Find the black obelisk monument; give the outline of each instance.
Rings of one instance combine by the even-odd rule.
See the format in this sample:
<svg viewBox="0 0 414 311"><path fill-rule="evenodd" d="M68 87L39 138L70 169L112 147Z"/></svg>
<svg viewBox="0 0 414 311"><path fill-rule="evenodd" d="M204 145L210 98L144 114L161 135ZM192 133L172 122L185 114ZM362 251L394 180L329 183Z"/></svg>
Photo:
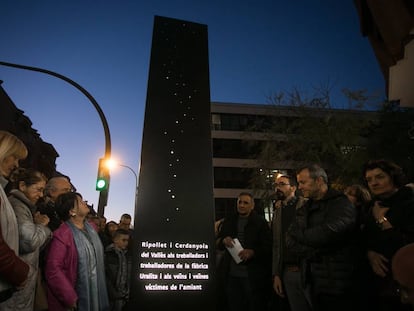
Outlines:
<svg viewBox="0 0 414 311"><path fill-rule="evenodd" d="M130 310L151 311L164 310L215 310L214 251L214 210L209 78L208 45L207 26L191 22L156 16L154 23L143 136L137 207L135 213L135 222L133 260L131 279Z"/></svg>

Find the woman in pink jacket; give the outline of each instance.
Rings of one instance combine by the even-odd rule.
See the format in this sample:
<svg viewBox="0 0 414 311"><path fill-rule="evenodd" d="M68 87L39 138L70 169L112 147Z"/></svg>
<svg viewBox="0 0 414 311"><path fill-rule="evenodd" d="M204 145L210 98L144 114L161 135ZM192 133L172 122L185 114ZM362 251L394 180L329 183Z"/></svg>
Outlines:
<svg viewBox="0 0 414 311"><path fill-rule="evenodd" d="M90 211L86 203L79 193L70 192L59 196L55 205L57 213L64 223L54 232L47 257L45 271L48 288L48 300L49 310L59 311L63 310L96 311L104 311L109 310L103 259L104 257L102 244L96 231L86 220L86 216Z"/></svg>

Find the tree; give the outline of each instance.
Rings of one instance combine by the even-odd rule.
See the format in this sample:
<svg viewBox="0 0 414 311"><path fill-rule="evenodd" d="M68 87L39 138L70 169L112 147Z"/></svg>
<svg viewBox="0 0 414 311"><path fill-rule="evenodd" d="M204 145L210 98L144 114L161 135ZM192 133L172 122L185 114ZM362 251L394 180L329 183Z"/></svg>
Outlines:
<svg viewBox="0 0 414 311"><path fill-rule="evenodd" d="M274 107L274 116L272 124L267 132L268 138L257 156L264 170L252 178L253 188L269 189L269 177L273 168L295 170L305 163L314 162L319 163L327 170L333 184L339 188L352 183L359 183L361 179L361 167L368 158L367 139L373 122L379 115L373 111L361 111L368 99L363 90L353 92L346 89L342 91L348 99L348 105L350 109L333 109L331 105L329 88L318 88L310 99L305 98L296 88L291 92L280 92L273 95L269 100Z"/></svg>

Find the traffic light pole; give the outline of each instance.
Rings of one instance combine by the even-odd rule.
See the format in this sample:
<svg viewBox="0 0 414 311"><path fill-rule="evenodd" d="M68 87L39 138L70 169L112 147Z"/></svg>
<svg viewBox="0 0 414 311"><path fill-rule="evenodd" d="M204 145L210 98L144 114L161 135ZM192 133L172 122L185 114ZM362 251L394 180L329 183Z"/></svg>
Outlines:
<svg viewBox="0 0 414 311"><path fill-rule="evenodd" d="M62 75L55 72L40 68L27 66L16 64L4 62L0 61L0 65L33 71L40 72L51 75L65 81L73 86L83 93L91 102L97 111L99 115L104 129L105 139L105 158L108 159L111 157L111 141L109 127L105 116L103 111L97 102L89 92L80 85L74 81ZM109 183L107 189L100 192L98 206L98 215L103 217L105 207L107 204L109 188Z"/></svg>

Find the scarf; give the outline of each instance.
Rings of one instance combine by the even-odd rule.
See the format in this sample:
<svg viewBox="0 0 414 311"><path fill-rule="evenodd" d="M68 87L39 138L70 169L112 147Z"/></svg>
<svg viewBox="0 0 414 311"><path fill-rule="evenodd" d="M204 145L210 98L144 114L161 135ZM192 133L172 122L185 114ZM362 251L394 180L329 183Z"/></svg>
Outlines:
<svg viewBox="0 0 414 311"><path fill-rule="evenodd" d="M73 234L74 240L78 254L78 271L76 289L78 296L78 311L105 311L109 310L109 305L106 286L103 248L101 242L97 233L88 222L83 223L85 226L83 231L79 229L71 222L67 220L67 224L70 228Z"/></svg>

